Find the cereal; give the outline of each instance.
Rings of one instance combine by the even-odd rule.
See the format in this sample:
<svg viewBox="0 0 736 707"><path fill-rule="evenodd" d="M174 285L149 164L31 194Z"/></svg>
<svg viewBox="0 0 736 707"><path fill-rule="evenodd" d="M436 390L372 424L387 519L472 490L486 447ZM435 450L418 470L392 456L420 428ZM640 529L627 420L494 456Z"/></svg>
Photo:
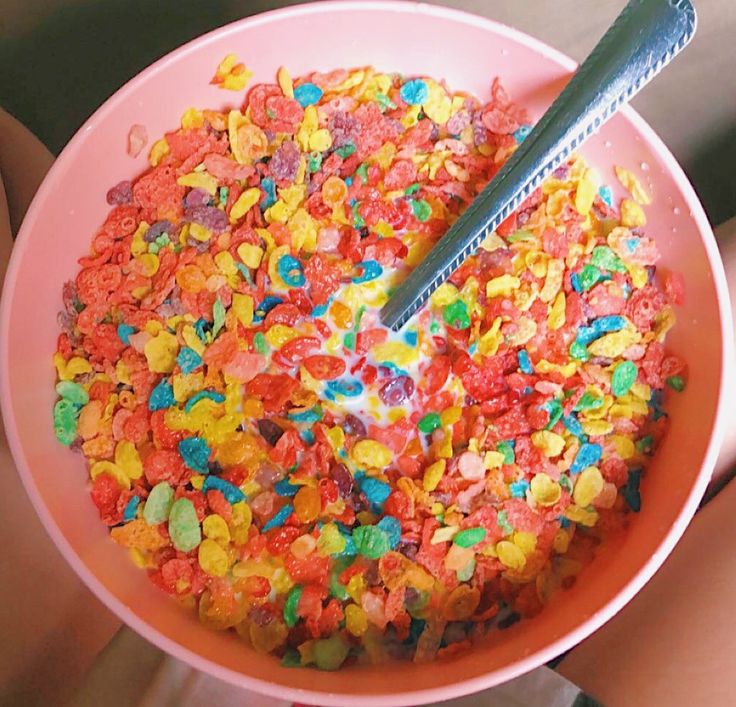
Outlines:
<svg viewBox="0 0 736 707"><path fill-rule="evenodd" d="M496 81L486 104L426 76L403 77L366 68L294 77L281 67L274 83L246 87L252 73L232 54L217 67L213 85L244 93L242 104L225 112L189 107L175 128L151 144L147 172L108 190L110 210L75 281L65 286L53 422L58 442L82 453L88 465L91 496L102 521L157 586L197 609L201 622L217 631L233 628L254 650L275 655L285 665L334 670L345 664L401 658L422 662L450 653L539 610L609 535L642 507L643 462L654 452L666 429L665 393L685 391L688 377L685 363L665 350L665 339L685 294L680 276L656 271L657 247L644 229L650 196L631 171L618 167L615 174L631 195L614 208L610 189L580 157L572 156L455 271L400 333L386 330L378 310L532 129Z"/></svg>

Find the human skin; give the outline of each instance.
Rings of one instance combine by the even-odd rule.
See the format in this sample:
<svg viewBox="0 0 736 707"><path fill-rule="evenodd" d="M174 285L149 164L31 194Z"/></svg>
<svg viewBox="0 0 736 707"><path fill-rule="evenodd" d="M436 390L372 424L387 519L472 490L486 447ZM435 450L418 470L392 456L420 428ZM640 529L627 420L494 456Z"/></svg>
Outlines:
<svg viewBox="0 0 736 707"><path fill-rule="evenodd" d="M557 670L609 707L649 705L683 706L701 703L715 705L736 704L736 672L731 665L736 645L730 598L736 593L736 563L728 561L736 549L736 525L731 521L736 504L736 485L730 484L698 514L664 566L630 604L602 628L572 651ZM14 639L0 641L0 700L12 704L60 704L82 684L84 673L121 625L74 576L43 531L20 485L0 424L0 471L3 475L4 491L0 496L0 536L17 540L5 545L0 562L0 635ZM12 247L12 237L53 157L31 134L0 109L0 282ZM91 675L97 702L112 707L132 704L162 659L161 653L124 627L109 648L104 651ZM716 230L733 298L736 294L736 218ZM715 473L713 489L724 483L736 463L736 419L730 423ZM53 572L53 593L42 579ZM94 703L82 700L77 705Z"/></svg>

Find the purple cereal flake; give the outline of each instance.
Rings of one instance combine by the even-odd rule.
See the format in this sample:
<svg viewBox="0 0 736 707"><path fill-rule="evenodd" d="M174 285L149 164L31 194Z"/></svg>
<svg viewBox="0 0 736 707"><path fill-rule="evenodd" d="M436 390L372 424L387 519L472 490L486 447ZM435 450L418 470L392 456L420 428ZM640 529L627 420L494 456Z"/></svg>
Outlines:
<svg viewBox="0 0 736 707"><path fill-rule="evenodd" d="M296 177L299 165L300 157L300 150L293 141L285 141L276 151L269 163L269 168L272 175L275 179L293 181Z"/></svg>
<svg viewBox="0 0 736 707"><path fill-rule="evenodd" d="M211 244L207 241L201 242L191 236L187 237L187 246L196 250L199 254L206 252L209 248Z"/></svg>
<svg viewBox="0 0 736 707"><path fill-rule="evenodd" d="M354 479L352 475L344 464L335 464L330 471L330 475L337 486L339 494L342 498L346 498L350 496L354 487Z"/></svg>
<svg viewBox="0 0 736 707"><path fill-rule="evenodd" d="M262 627L271 623L275 618L273 613L267 609L261 606L255 606L248 612L248 619L255 624Z"/></svg>
<svg viewBox="0 0 736 707"><path fill-rule="evenodd" d="M155 241L158 237L164 233L172 234L174 229L173 224L167 220L160 220L152 224L144 235L144 241L149 243Z"/></svg>
<svg viewBox="0 0 736 707"><path fill-rule="evenodd" d="M416 543L405 541L401 541L398 547L398 551L410 560L414 560L418 552L418 547ZM414 596L414 599L418 598L418 593L414 588L408 587L406 595L406 601L411 601L410 596ZM410 595L410 592L416 592L416 594Z"/></svg>
<svg viewBox="0 0 736 707"><path fill-rule="evenodd" d="M405 127L398 119L389 117L385 117L384 122L388 129L393 135L395 137L406 131Z"/></svg>
<svg viewBox="0 0 736 707"><path fill-rule="evenodd" d="M106 196L106 200L109 205L120 205L132 203L133 198L132 183L128 180L123 180L108 190Z"/></svg>
<svg viewBox="0 0 736 707"><path fill-rule="evenodd" d="M568 169L567 165L562 165L554 170L552 173L552 177L559 179L564 179L568 174Z"/></svg>
<svg viewBox="0 0 736 707"><path fill-rule="evenodd" d="M483 124L480 112L477 112L472 119L473 135L474 145L480 145L488 143L488 132L484 124Z"/></svg>
<svg viewBox="0 0 736 707"><path fill-rule="evenodd" d="M197 223L212 231L219 232L226 231L228 224L228 218L226 213L221 209L211 206L197 206L186 208L184 216L186 220Z"/></svg>
<svg viewBox="0 0 736 707"><path fill-rule="evenodd" d="M269 419L264 418L257 421L259 432L269 445L274 446L279 440L284 433L283 428L276 423Z"/></svg>
<svg viewBox="0 0 736 707"><path fill-rule="evenodd" d="M347 414L343 423L343 429L346 434L361 437L365 437L367 434L367 430L362 420L353 414Z"/></svg>
<svg viewBox="0 0 736 707"><path fill-rule="evenodd" d="M82 453L83 438L77 437L69 446L70 451L77 453Z"/></svg>
<svg viewBox="0 0 736 707"><path fill-rule="evenodd" d="M470 114L466 109L462 109L450 118L447 124L447 129L450 134L459 134L470 124L471 120Z"/></svg>
<svg viewBox="0 0 736 707"><path fill-rule="evenodd" d="M57 322L61 330L68 335L72 336L74 332L76 321L76 315L66 311L59 311L57 315Z"/></svg>
<svg viewBox="0 0 736 707"><path fill-rule="evenodd" d="M338 148L349 142L353 141L359 131L360 125L358 120L353 116L343 111L336 111L330 118L328 122L328 129L331 134L333 143L333 147Z"/></svg>
<svg viewBox="0 0 736 707"><path fill-rule="evenodd" d="M77 311L77 307L76 306L79 302L75 281L69 280L64 283L62 290L62 299L65 310L71 314L76 315Z"/></svg>
<svg viewBox="0 0 736 707"><path fill-rule="evenodd" d="M184 205L185 209L196 207L208 206L211 202L211 196L207 191L198 187L191 190L184 198Z"/></svg>
<svg viewBox="0 0 736 707"><path fill-rule="evenodd" d="M363 575L364 579L369 586L375 586L380 584L381 580L378 569L378 562L371 562L366 569Z"/></svg>

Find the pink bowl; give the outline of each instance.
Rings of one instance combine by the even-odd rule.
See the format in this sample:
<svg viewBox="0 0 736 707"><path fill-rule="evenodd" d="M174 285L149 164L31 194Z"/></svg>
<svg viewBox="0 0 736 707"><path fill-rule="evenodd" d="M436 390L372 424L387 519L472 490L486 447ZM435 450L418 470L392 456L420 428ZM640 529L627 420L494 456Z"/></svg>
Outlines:
<svg viewBox="0 0 736 707"><path fill-rule="evenodd" d="M632 110L624 109L582 151L616 190L612 164L628 165L644 176L656 200L648 210L650 228L663 254L662 266L685 274L687 297L669 344L690 362L690 383L685 393L671 401L672 429L642 485L643 506L621 546L600 555L572 589L561 594L539 617L498 634L483 647L435 665L391 664L326 673L281 668L274 659L251 652L234 635L209 632L194 617L156 589L109 539L85 490L86 474L79 457L56 444L51 425L54 373L52 364L62 283L76 274L76 261L107 212L106 188L145 169L145 156L133 160L124 152L130 125L142 122L152 138L173 127L189 105L222 107L239 105L243 97L208 85L215 67L227 52L236 52L255 73L254 81L271 81L282 63L295 75L311 70L370 64L386 70L433 75L487 98L493 76L500 75L513 98L538 118L576 67L568 57L514 30L471 15L421 4L394 2L345 2L312 4L269 13L229 25L192 42L154 64L110 98L77 133L52 168L30 208L15 247L4 290L0 326L0 375L3 413L12 451L28 492L51 537L77 573L111 610L148 640L195 667L232 683L283 698L325 705L406 705L447 699L495 685L534 668L573 646L607 621L649 580L685 529L709 479L723 433L722 412L732 350L727 288L712 232L689 182L662 142Z"/></svg>

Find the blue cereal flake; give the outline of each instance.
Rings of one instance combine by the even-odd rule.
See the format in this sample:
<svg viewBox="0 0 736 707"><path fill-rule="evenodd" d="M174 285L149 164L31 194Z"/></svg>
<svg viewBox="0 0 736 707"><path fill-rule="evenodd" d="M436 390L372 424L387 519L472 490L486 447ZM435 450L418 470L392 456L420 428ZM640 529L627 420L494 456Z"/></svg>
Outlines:
<svg viewBox="0 0 736 707"><path fill-rule="evenodd" d="M165 378L158 383L149 396L148 407L150 411L154 411L166 409L174 405L176 403L172 386Z"/></svg>
<svg viewBox="0 0 736 707"><path fill-rule="evenodd" d="M624 244L628 252L632 254L636 251L638 247L640 242L639 238L635 237L627 238Z"/></svg>
<svg viewBox="0 0 736 707"><path fill-rule="evenodd" d="M291 515L294 509L293 504L287 503L273 516L265 523L261 530L262 534L274 528L281 527Z"/></svg>
<svg viewBox="0 0 736 707"><path fill-rule="evenodd" d="M420 105L426 102L429 97L429 91L426 82L420 79L414 79L408 81L401 86L400 93L401 99L406 103L410 105Z"/></svg>
<svg viewBox="0 0 736 707"><path fill-rule="evenodd" d="M611 208L613 204L613 199L612 192L610 187L604 185L599 188L598 193L602 200Z"/></svg>
<svg viewBox="0 0 736 707"><path fill-rule="evenodd" d="M367 260L359 263L356 266L360 274L352 278L353 283L359 284L374 280L381 276L383 272L382 266L376 260Z"/></svg>
<svg viewBox="0 0 736 707"><path fill-rule="evenodd" d="M123 512L123 522L127 523L133 521L136 517L138 508L140 504L140 496L134 495L127 502Z"/></svg>
<svg viewBox="0 0 736 707"><path fill-rule="evenodd" d="M595 465L600 459L602 455L602 447L598 444L585 443L580 448L570 468L570 473L575 474L579 473L588 467Z"/></svg>
<svg viewBox="0 0 736 707"><path fill-rule="evenodd" d="M178 449L181 456L187 466L195 471L204 474L209 473L208 464L211 451L206 441L199 437L189 437L182 440L178 443Z"/></svg>
<svg viewBox="0 0 736 707"><path fill-rule="evenodd" d="M236 486L216 476L208 475L205 479L201 490L205 493L210 490L217 490L221 492L225 498L230 504L234 504L238 502L247 500L245 494Z"/></svg>
<svg viewBox="0 0 736 707"><path fill-rule="evenodd" d="M324 93L321 88L315 84L310 82L306 82L294 88L294 97L303 108L318 103Z"/></svg>
<svg viewBox="0 0 736 707"><path fill-rule="evenodd" d="M269 311L279 304L283 302L283 298L272 296L267 296L257 306L254 313L253 324L260 323Z"/></svg>
<svg viewBox="0 0 736 707"><path fill-rule="evenodd" d="M527 481L522 479L518 481L512 482L509 487L512 497L517 498L525 498L526 492L530 485Z"/></svg>
<svg viewBox="0 0 736 707"><path fill-rule="evenodd" d="M518 144L524 141L532 131L532 126L528 125L521 125L513 134L514 138Z"/></svg>
<svg viewBox="0 0 736 707"><path fill-rule="evenodd" d="M534 373L534 369L527 351L521 348L518 352L517 356L519 367L522 373L529 375L531 375Z"/></svg>
<svg viewBox="0 0 736 707"><path fill-rule="evenodd" d="M582 292L583 289L580 280L580 278L577 272L573 272L570 276L571 285L576 292Z"/></svg>
<svg viewBox="0 0 736 707"><path fill-rule="evenodd" d="M204 390L196 393L189 399L185 405L184 410L188 413L201 399L210 399L219 404L225 401L225 396L217 391L209 390Z"/></svg>
<svg viewBox="0 0 736 707"><path fill-rule="evenodd" d="M418 335L417 331L412 330L404 332L404 340L408 345L413 347L417 346L418 340Z"/></svg>
<svg viewBox="0 0 736 707"><path fill-rule="evenodd" d="M625 328L627 323L626 318L620 315L608 315L596 319L591 322L589 326L583 326L578 329L577 341L586 346L595 340L607 333L616 332Z"/></svg>
<svg viewBox="0 0 736 707"><path fill-rule="evenodd" d="M308 445L312 445L315 440L315 436L311 429L304 429L300 432L300 436L304 442Z"/></svg>
<svg viewBox="0 0 736 707"><path fill-rule="evenodd" d="M330 297L324 304L315 306L311 312L311 316L316 317L320 317L324 315L328 310L333 300L333 297Z"/></svg>
<svg viewBox="0 0 736 707"><path fill-rule="evenodd" d="M269 177L261 179L261 187L265 193L265 196L260 203L261 210L264 210L270 207L277 201L276 186L274 180Z"/></svg>
<svg viewBox="0 0 736 707"><path fill-rule="evenodd" d="M559 516L558 519L561 528L566 529L570 526L571 521L567 518L564 516Z"/></svg>
<svg viewBox="0 0 736 707"><path fill-rule="evenodd" d="M277 267L278 274L287 285L291 287L302 287L306 282L302 266L299 260L289 254L285 254L279 259Z"/></svg>
<svg viewBox="0 0 736 707"><path fill-rule="evenodd" d="M639 512L641 508L640 485L642 470L640 469L630 470L627 482L621 490L622 495L632 511Z"/></svg>
<svg viewBox="0 0 736 707"><path fill-rule="evenodd" d="M131 326L124 323L120 323L117 328L117 334L119 338L126 346L130 345L129 337L137 331L136 328Z"/></svg>
<svg viewBox="0 0 736 707"><path fill-rule="evenodd" d="M302 486L291 484L287 477L274 484L274 490L279 496L286 497L294 497L301 487Z"/></svg>
<svg viewBox="0 0 736 707"><path fill-rule="evenodd" d="M582 438L588 439L587 438L581 425L577 418L573 413L571 415L563 417L563 423L566 428L570 433L579 438L584 439Z"/></svg>
<svg viewBox="0 0 736 707"><path fill-rule="evenodd" d="M373 477L364 477L360 482L361 491L370 503L379 506L383 504L391 493L391 489L389 484Z"/></svg>
<svg viewBox="0 0 736 707"><path fill-rule="evenodd" d="M390 515L386 515L377 523L377 527L381 528L385 532L388 537L391 549L393 549L397 547L401 539L401 525L398 519Z"/></svg>
<svg viewBox="0 0 736 707"><path fill-rule="evenodd" d="M296 422L311 423L317 422L323 418L323 412L320 406L316 405L311 408L297 412L291 411L288 414L289 419Z"/></svg>
<svg viewBox="0 0 736 707"><path fill-rule="evenodd" d="M363 392L363 385L358 379L340 379L336 380L331 380L327 382L327 389L335 395L340 395L346 397L359 397Z"/></svg>
<svg viewBox="0 0 736 707"><path fill-rule="evenodd" d="M203 362L201 356L194 350L188 347L183 347L179 352L177 356L177 362L183 374L189 374L200 366L201 366Z"/></svg>
<svg viewBox="0 0 736 707"><path fill-rule="evenodd" d="M207 343L207 333L211 328L209 323L205 318L200 318L194 323L193 327L199 338L203 342Z"/></svg>

